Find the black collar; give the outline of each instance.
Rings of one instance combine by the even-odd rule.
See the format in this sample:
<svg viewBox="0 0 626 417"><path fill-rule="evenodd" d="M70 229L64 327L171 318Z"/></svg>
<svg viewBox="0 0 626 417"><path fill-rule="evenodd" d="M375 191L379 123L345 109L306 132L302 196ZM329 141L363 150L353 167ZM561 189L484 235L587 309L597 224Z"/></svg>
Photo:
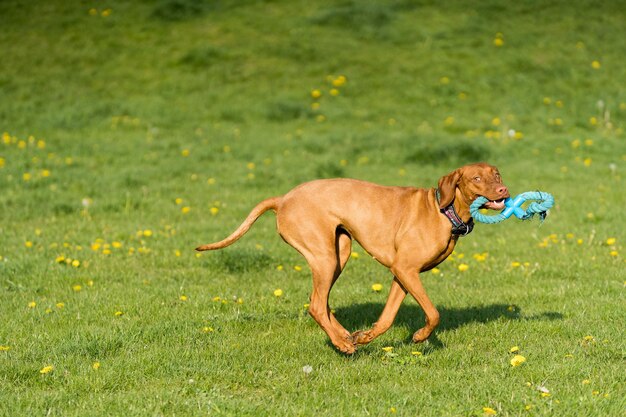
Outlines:
<svg viewBox="0 0 626 417"><path fill-rule="evenodd" d="M452 224L452 234L455 235L466 236L473 230L474 224L473 218L471 216L468 223L463 222L457 213L454 207L453 203L452 203L443 209L440 209L441 213L445 215ZM440 192L437 188L436 193L437 202L441 201L440 200Z"/></svg>

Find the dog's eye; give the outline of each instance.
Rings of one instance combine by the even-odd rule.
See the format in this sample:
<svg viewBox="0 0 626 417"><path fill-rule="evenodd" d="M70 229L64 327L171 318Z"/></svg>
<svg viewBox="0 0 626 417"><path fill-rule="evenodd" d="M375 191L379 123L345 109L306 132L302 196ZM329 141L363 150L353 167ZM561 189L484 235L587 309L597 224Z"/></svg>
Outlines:
<svg viewBox="0 0 626 417"><path fill-rule="evenodd" d="M481 180L482 179L478 176L474 176L476 177L473 177L473 180L476 182L480 182Z"/></svg>

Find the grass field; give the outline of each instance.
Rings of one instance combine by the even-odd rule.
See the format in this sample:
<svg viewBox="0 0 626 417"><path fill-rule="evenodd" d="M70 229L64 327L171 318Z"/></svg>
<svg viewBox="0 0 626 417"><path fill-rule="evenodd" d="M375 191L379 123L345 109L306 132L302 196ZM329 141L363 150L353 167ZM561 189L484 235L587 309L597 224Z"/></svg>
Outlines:
<svg viewBox="0 0 626 417"><path fill-rule="evenodd" d="M363 416L622 416L626 414L624 204L626 156L626 10L619 2L499 1L235 1L151 0L133 1L1 1L0 10L0 416L208 416ZM429 295L441 313L441 325L426 344L412 345L411 334L423 325L424 315L414 300L406 299L391 330L350 357L337 353L305 309L312 282L304 259L276 235L273 215L267 213L239 243L220 252L196 254L194 247L228 236L259 200L319 177L352 177L389 185L435 186L439 178L462 164L482 160L498 165L512 194L539 189L554 194L557 204L544 223L510 220L498 225L478 225L437 272L422 276ZM350 331L369 328L383 308L392 275L355 244L353 256L330 297L338 318ZM516 353L527 359L516 367L510 363Z"/></svg>

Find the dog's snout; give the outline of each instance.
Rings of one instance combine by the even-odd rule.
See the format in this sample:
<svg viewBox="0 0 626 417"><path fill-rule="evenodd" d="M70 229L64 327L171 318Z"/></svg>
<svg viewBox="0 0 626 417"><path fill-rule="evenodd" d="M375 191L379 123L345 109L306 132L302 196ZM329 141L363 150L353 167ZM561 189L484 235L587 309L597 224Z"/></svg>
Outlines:
<svg viewBox="0 0 626 417"><path fill-rule="evenodd" d="M497 193L503 196L509 194L508 189L506 186L501 186L496 189Z"/></svg>

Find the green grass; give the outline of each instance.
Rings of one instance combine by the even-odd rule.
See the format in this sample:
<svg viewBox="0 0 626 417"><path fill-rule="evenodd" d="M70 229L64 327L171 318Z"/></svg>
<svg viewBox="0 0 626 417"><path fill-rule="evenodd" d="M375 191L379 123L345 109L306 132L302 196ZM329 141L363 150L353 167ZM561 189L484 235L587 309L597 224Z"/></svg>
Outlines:
<svg viewBox="0 0 626 417"><path fill-rule="evenodd" d="M204 4L189 0L73 2L53 1L0 1L0 135L0 255L0 415L304 415L483 416L487 406L502 416L622 416L626 407L624 368L624 196L626 89L624 8L613 2L444 2L417 1L355 2L223 1ZM337 353L305 310L311 285L305 260L277 236L271 213L263 217L241 241L224 251L197 255L192 248L227 236L257 202L313 178L343 176L392 185L435 186L439 178L463 163L484 159L498 166L513 194L538 189L554 194L557 204L544 224L511 220L499 225L478 225L436 273L422 278L442 317L440 327L427 343L415 346L409 340L425 319L416 302L407 298L391 330L350 358ZM339 320L350 330L369 328L382 309L392 276L355 245L356 254L330 295ZM512 368L512 346L517 346L527 362ZM347 77L337 96L330 95L332 79ZM385 285L381 294L370 290L373 283ZM316 88L323 94L317 101L310 96ZM473 255L488 253L482 262Z"/></svg>

